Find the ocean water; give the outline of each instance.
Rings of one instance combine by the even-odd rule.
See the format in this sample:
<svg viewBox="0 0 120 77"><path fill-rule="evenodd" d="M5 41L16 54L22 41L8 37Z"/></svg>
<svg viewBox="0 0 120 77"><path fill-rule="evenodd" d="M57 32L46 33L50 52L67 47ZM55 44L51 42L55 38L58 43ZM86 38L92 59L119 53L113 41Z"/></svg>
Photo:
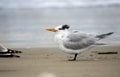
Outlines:
<svg viewBox="0 0 120 77"><path fill-rule="evenodd" d="M25 8L51 8L49 7L54 8L52 7L56 8L57 6L57 8L70 7L91 7L100 6L104 6L119 5L120 4L120 0L0 0L0 7L3 8L18 8L16 9Z"/></svg>
<svg viewBox="0 0 120 77"><path fill-rule="evenodd" d="M0 9L0 43L1 43L7 47L17 48L15 47L22 48L41 47L56 47L56 43L54 41L54 34L56 33L49 32L45 30L48 27L54 27L61 24L67 24L71 26L70 30L78 30L87 32L91 33L100 34L110 32L115 32L115 34L110 37L100 41L100 42L111 43L117 44L120 43L120 6L105 6L103 7L78 7L60 8L27 8L15 9L11 8L5 9Z"/></svg>

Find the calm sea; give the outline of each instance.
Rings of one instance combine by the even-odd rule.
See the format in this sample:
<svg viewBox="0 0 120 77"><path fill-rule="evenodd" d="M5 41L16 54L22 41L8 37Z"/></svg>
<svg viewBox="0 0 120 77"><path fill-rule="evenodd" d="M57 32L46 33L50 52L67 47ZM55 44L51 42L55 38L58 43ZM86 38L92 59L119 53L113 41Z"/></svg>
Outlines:
<svg viewBox="0 0 120 77"><path fill-rule="evenodd" d="M108 32L115 32L115 34L108 38L104 40L101 40L101 42L110 43L115 43L113 44L120 43L120 7L118 6L113 6L107 7L87 7L81 8L83 7L75 8L48 8L42 9L36 8L38 9L0 9L0 43L8 47L14 47L12 48L19 47L29 48L32 47L53 47L57 45L54 42L54 33L49 32L45 30L47 26L48 27L54 27L61 24L67 24L71 26L71 30L77 29L78 30L96 34L96 33L100 34Z"/></svg>

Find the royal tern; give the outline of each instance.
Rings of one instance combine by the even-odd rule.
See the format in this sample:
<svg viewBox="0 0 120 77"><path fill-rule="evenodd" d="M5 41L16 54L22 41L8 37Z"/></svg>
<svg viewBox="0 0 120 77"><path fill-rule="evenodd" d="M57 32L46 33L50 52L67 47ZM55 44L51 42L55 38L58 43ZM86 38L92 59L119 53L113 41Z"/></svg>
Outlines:
<svg viewBox="0 0 120 77"><path fill-rule="evenodd" d="M7 48L4 46L0 44L0 57L21 57L17 55L14 54L17 53L23 53L20 51L16 50Z"/></svg>
<svg viewBox="0 0 120 77"><path fill-rule="evenodd" d="M78 31L72 31L70 32L69 30L70 26L65 24L64 25L60 25L55 28L50 28L52 27L47 28L48 31L56 32L55 39L58 43L59 47L65 52L70 54L74 54L75 55L73 59L70 59L70 61L75 61L78 54L84 51L86 51L86 49L88 49L92 47L92 46L96 44L96 42L102 39L103 39L108 36L114 33L112 32L111 32L104 34L96 35L82 32Z"/></svg>

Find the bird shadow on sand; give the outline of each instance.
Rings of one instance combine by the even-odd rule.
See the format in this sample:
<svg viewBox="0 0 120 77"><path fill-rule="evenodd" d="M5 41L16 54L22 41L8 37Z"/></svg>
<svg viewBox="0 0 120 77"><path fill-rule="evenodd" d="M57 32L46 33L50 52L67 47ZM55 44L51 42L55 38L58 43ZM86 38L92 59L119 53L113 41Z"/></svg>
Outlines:
<svg viewBox="0 0 120 77"><path fill-rule="evenodd" d="M57 60L55 61L64 62L81 62L85 61L83 62L87 61L85 62L92 61L102 61L98 59L78 59L74 61L69 61L69 59L63 59L65 60L61 59L63 60Z"/></svg>

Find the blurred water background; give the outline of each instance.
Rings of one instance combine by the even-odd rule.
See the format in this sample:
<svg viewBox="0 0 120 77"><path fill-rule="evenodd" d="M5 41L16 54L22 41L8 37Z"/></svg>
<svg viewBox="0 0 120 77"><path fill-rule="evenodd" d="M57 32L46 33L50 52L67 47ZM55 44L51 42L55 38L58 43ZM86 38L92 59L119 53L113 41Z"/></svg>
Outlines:
<svg viewBox="0 0 120 77"><path fill-rule="evenodd" d="M16 48L22 48L41 47L56 47L56 45L54 42L54 33L49 32L45 30L47 26L48 27L54 27L61 24L67 24L71 26L71 30L77 29L78 30L87 32L92 33L102 33L111 32L111 31L116 33L110 37L106 39L101 41L102 42L115 44L119 44L120 42L120 1L118 0L0 0L0 43L8 47Z"/></svg>

